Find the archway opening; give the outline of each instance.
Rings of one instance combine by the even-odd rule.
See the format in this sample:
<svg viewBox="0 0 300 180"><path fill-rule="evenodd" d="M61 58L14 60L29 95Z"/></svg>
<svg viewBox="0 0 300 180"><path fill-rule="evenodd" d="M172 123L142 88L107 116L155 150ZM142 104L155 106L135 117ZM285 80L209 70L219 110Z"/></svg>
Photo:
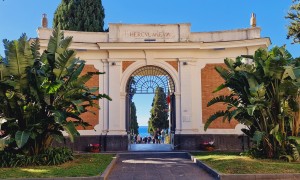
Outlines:
<svg viewBox="0 0 300 180"><path fill-rule="evenodd" d="M159 67L150 65L142 67L133 72L129 78L127 83L126 90L127 95L126 102L126 127L129 139L129 150L134 151L140 151L171 150L172 148L175 129L175 95L174 97L175 86L174 81L167 71Z"/></svg>

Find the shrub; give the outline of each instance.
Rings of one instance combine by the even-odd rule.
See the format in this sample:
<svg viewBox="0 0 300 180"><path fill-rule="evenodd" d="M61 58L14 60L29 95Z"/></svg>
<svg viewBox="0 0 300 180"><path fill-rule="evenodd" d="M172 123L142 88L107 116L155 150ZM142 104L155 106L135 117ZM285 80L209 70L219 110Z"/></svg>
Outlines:
<svg viewBox="0 0 300 180"><path fill-rule="evenodd" d="M215 68L219 75L224 79L224 83L217 87L214 92L218 92L225 88L230 90L231 95L221 95L212 99L207 105L210 106L219 103L223 103L227 106L225 110L219 110L210 116L205 124L205 131L213 121L221 118L225 121L230 122L233 118L246 127L242 130L252 141L252 150L248 153L255 157L274 158L285 159L289 161L295 161L299 160L299 153L295 144L299 139L298 135L300 123L300 110L299 106L300 102L300 59L294 59L288 51L284 47L274 47L269 51L266 49L258 49L253 56L246 55L246 56L237 57L236 60L226 59L224 61L226 68L219 66ZM289 140L294 138L294 142Z"/></svg>
<svg viewBox="0 0 300 180"><path fill-rule="evenodd" d="M62 147L64 148L50 148L44 151L37 155L27 156L29 155L19 154L13 153L5 151L0 151L0 166L1 168L8 167L20 167L27 166L48 165L57 165L62 164L68 161L73 160L73 152L68 148Z"/></svg>
<svg viewBox="0 0 300 180"><path fill-rule="evenodd" d="M65 139L62 131L65 131L73 142L76 136L80 135L75 127L81 126L84 128L90 125L86 120L82 118L81 114L89 112L88 108L91 107L99 108L98 100L103 98L110 99L106 94L98 94L99 87L92 88L87 86L85 83L95 76L104 73L96 72L90 72L84 73L85 61L76 58L76 52L70 48L73 37L64 37L63 31L55 30L50 38L47 49L40 56L40 47L38 38L30 43L25 33L17 40L12 41L4 40L5 54L5 64L1 63L2 61L0 57L0 130L2 130L0 136L0 150L5 146L16 153L31 156L40 154L52 146L53 142L61 142Z"/></svg>

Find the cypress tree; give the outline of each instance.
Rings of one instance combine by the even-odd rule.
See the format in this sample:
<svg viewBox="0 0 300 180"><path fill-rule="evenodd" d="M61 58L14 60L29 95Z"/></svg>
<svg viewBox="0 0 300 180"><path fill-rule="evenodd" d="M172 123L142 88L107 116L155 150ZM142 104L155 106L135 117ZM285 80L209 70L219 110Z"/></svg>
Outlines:
<svg viewBox="0 0 300 180"><path fill-rule="evenodd" d="M161 129L165 129L169 128L168 111L168 106L166 98L166 95L161 87L157 87L155 91L155 95L153 99L152 108L150 112L151 114L151 116L148 123L148 132L151 134L153 134L157 128Z"/></svg>
<svg viewBox="0 0 300 180"><path fill-rule="evenodd" d="M290 24L288 26L288 30L287 39L292 38L294 43L300 43L300 4L299 0L293 0L293 4L292 4L288 13L286 17L286 18L290 20Z"/></svg>
<svg viewBox="0 0 300 180"><path fill-rule="evenodd" d="M104 20L105 16L104 11L101 0L62 0L62 1L55 11L53 22L53 28L58 28L64 30L82 31L95 32L103 32Z"/></svg>
<svg viewBox="0 0 300 180"><path fill-rule="evenodd" d="M130 128L131 132L133 131L134 134L139 134L138 128L139 128L138 122L137 122L136 107L134 102L131 102L131 111L130 115L131 113L131 117L130 121L131 119Z"/></svg>

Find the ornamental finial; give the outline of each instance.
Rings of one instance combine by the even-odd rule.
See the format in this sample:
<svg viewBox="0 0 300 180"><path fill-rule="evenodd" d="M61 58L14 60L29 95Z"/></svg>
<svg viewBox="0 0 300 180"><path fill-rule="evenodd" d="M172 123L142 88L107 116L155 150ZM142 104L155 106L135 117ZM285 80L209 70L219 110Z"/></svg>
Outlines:
<svg viewBox="0 0 300 180"><path fill-rule="evenodd" d="M44 13L43 15L42 22L42 26L43 28L47 28L48 27L48 23L47 14Z"/></svg>
<svg viewBox="0 0 300 180"><path fill-rule="evenodd" d="M256 27L256 14L254 13L253 12L250 19L250 23L251 27Z"/></svg>

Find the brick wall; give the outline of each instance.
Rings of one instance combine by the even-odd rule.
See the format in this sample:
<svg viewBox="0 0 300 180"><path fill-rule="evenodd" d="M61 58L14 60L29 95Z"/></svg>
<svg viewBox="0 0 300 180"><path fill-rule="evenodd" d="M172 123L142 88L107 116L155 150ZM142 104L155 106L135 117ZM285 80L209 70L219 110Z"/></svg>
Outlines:
<svg viewBox="0 0 300 180"><path fill-rule="evenodd" d="M99 124L99 109L95 107L89 107L88 110L93 112L96 114L93 114L89 112L83 113L80 117L85 120L84 121L89 123L92 126L89 126L85 129L87 130L91 130L93 129L95 125ZM99 87L99 75L94 75L86 84L86 86L91 87ZM98 70L92 65L85 65L85 66L81 74L84 74L88 72L98 72ZM84 129L81 127L76 128L79 130L80 130ZM99 100L95 101L96 104L99 104ZM100 94L97 92L95 92L95 94Z"/></svg>
<svg viewBox="0 0 300 180"><path fill-rule="evenodd" d="M178 72L178 62L176 61L165 61L169 64Z"/></svg>
<svg viewBox="0 0 300 180"><path fill-rule="evenodd" d="M201 70L202 90L202 103L203 123L205 123L209 117L211 115L219 110L224 110L226 109L224 104L220 103L214 105L209 107L207 107L207 103L214 97L216 97L223 94L225 95L229 95L230 94L228 89L224 89L216 93L212 93L218 86L224 82L224 81L217 72L214 68L216 67L214 66L221 66L225 67L225 64L208 64ZM226 129L234 129L238 122L234 120L232 120L229 124L227 120L224 124L222 121L222 118L218 118L220 119L214 121L209 127L211 129L215 128Z"/></svg>
<svg viewBox="0 0 300 180"><path fill-rule="evenodd" d="M131 64L135 62L136 61L122 61L122 72L124 72Z"/></svg>

